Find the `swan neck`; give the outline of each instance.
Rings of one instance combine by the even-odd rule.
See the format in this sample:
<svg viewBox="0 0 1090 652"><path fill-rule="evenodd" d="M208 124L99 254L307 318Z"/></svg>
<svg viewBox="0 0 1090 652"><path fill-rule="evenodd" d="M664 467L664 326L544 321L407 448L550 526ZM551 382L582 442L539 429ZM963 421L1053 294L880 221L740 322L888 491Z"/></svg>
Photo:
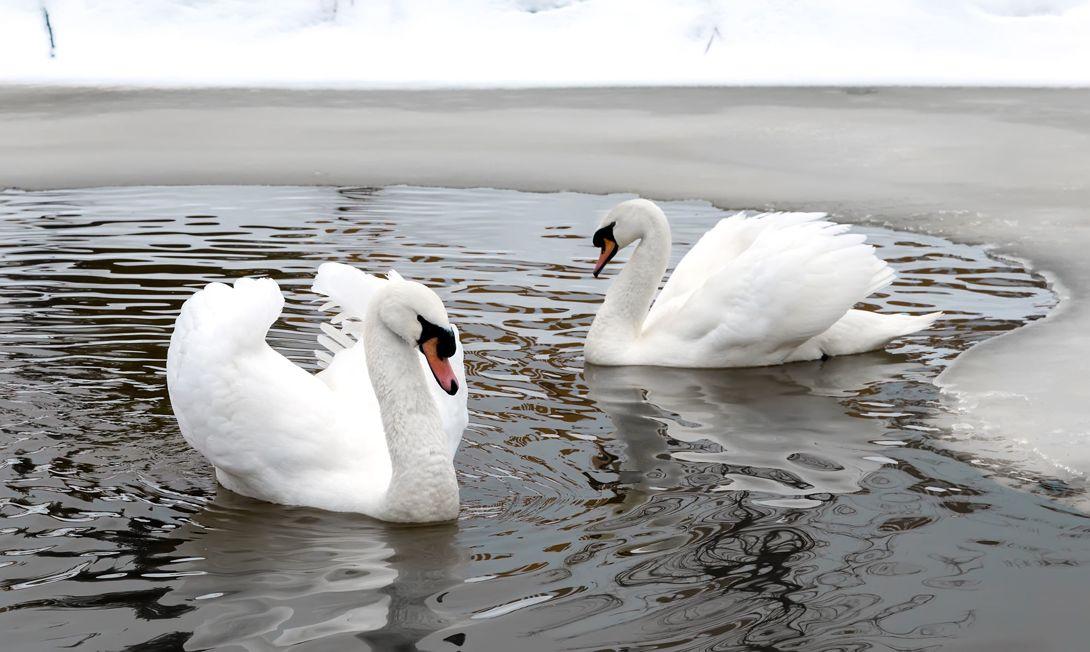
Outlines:
<svg viewBox="0 0 1090 652"><path fill-rule="evenodd" d="M440 415L426 384L432 379L426 378L415 350L383 324L376 314L371 314L365 322L365 346L368 369L379 407L391 463L391 477L380 516L387 521L420 522L451 520L457 517L459 506L459 490Z"/></svg>
<svg viewBox="0 0 1090 652"><path fill-rule="evenodd" d="M659 284L667 267L671 246L670 228L664 218L648 220L648 225L633 254L607 292L605 300L595 319L588 337L607 337L615 341L633 339L638 337Z"/></svg>

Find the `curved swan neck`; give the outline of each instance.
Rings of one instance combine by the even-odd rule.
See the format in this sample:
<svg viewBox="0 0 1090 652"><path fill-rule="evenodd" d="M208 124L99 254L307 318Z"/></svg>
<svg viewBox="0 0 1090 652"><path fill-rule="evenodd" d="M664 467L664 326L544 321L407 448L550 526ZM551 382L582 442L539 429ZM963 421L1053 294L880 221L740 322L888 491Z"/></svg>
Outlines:
<svg viewBox="0 0 1090 652"><path fill-rule="evenodd" d="M459 506L459 490L452 460L448 452L441 419L426 385L427 380L414 350L382 323L377 314L372 313L365 322L364 338L368 370L379 406L390 458L392 475L385 498L382 518L392 521L415 522L451 520L457 517Z"/></svg>
<svg viewBox="0 0 1090 652"><path fill-rule="evenodd" d="M629 340L638 337L659 284L667 268L671 246L671 237L669 225L661 212L653 213L649 212L645 215L643 232L632 256L608 290L603 304L597 314L588 335L588 343L593 338L607 338L612 341Z"/></svg>

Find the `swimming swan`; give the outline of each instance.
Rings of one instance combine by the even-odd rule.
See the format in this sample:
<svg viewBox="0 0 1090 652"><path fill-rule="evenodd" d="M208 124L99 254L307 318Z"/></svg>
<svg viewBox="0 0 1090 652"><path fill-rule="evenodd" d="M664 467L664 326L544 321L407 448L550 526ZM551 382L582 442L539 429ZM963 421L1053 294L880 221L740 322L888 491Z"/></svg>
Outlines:
<svg viewBox="0 0 1090 652"><path fill-rule="evenodd" d="M891 283L895 273L858 234L846 234L849 227L825 221L821 213L776 213L747 217L739 214L720 220L682 259L652 305L652 300L670 258L671 236L665 213L651 201L636 198L617 205L603 218L592 242L601 249L594 276L624 247L639 240L639 244L610 289L591 326L585 345L586 362L599 365L637 365L704 368L762 366L864 352L879 348L894 338L929 327L941 313L923 315L883 314L853 309L854 304Z"/></svg>
<svg viewBox="0 0 1090 652"><path fill-rule="evenodd" d="M185 440L214 465L218 482L232 491L264 501L364 514L392 522L429 522L456 519L459 509L459 489L452 460L467 422L467 395L460 337L437 294L419 283L406 281L392 271L387 281L343 264L325 263L320 267L312 289L330 300L322 309L339 309L318 340L330 351L317 354L328 366L314 376L269 347L264 336L283 308L284 299L275 280L240 278L231 286L213 282L186 300L177 319L167 355L167 376L170 399Z"/></svg>

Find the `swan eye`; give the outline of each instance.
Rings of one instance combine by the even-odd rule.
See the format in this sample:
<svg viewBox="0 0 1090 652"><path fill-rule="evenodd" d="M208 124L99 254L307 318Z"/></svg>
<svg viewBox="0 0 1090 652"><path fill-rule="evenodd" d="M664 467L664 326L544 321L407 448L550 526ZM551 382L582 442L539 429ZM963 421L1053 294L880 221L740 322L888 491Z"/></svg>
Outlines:
<svg viewBox="0 0 1090 652"><path fill-rule="evenodd" d="M613 222L608 225L599 229L594 233L592 241L594 246L599 248L603 248L607 240L614 242L616 242L613 231L616 222Z"/></svg>
<svg viewBox="0 0 1090 652"><path fill-rule="evenodd" d="M445 358L449 358L455 354L457 346L452 329L443 328L436 325L419 315L416 317L422 328L421 334L418 340L418 345L421 346L426 342L434 338L437 339L437 352L440 357Z"/></svg>

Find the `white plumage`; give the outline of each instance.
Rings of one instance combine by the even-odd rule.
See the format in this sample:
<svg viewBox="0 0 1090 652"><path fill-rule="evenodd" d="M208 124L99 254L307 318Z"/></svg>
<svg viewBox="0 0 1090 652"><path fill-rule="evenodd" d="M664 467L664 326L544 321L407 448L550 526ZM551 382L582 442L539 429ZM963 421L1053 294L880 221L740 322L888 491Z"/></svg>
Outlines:
<svg viewBox="0 0 1090 652"><path fill-rule="evenodd" d="M651 305L670 256L670 230L665 216L655 203L640 199L621 203L603 219L599 233L619 249L635 241L641 242L610 289L587 337L586 358L591 364L690 367L729 367L762 366L879 349L893 338L929 327L941 313L924 315L882 314L852 309L856 303L893 282L894 271L875 254L862 235L847 233L849 227L826 221L821 213L775 213L748 217L741 214L725 218L705 234L685 256ZM598 269L607 262L612 250L604 252Z"/></svg>
<svg viewBox="0 0 1090 652"><path fill-rule="evenodd" d="M457 515L457 489L452 460L468 419L463 350L439 298L424 286L402 280L393 272L386 281L339 263L321 265L313 289L329 298L326 308L339 310L320 336L329 366L314 376L273 350L265 341L266 332L282 311L283 297L275 280L240 278L232 286L212 282L186 301L177 320L168 352L167 377L171 402L185 439L214 465L218 481L232 491L271 502L361 513L389 520L410 521L446 520ZM447 359L457 380L457 393L448 396L435 380L423 354L414 349L423 327L418 316L452 334L458 349ZM382 377L384 386L375 387L371 378Z"/></svg>

